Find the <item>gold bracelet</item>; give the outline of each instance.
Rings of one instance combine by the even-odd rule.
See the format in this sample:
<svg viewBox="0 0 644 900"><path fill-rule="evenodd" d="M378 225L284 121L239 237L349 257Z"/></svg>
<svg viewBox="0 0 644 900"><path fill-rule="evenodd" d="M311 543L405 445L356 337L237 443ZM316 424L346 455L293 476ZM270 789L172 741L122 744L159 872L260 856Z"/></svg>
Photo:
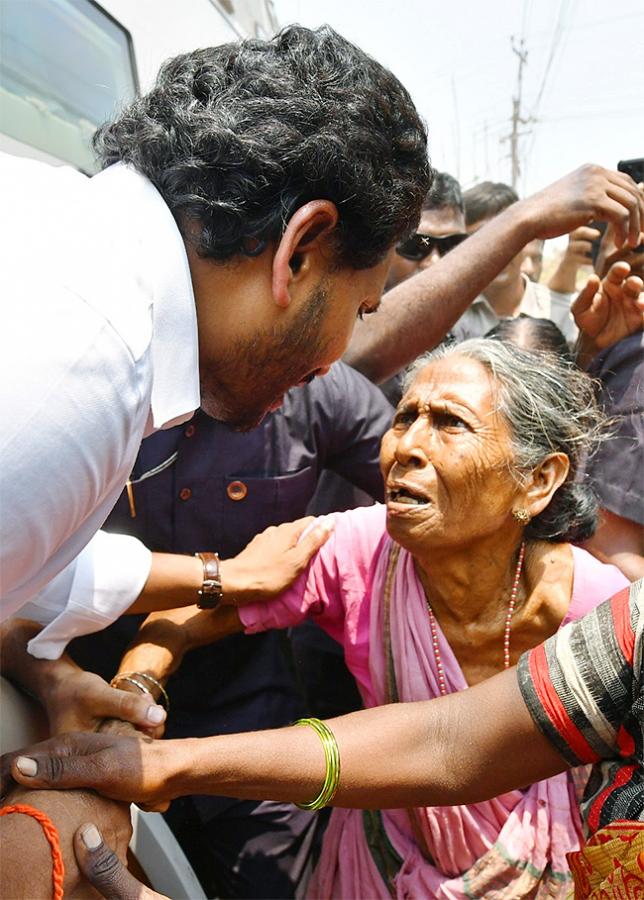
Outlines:
<svg viewBox="0 0 644 900"><path fill-rule="evenodd" d="M159 697L155 702L163 701L166 711L169 712L170 704L168 693L162 684L154 677L146 673L136 671L134 672L129 672L121 673L115 677L114 681L121 679L143 679L151 684L159 690ZM153 696L151 691L146 686L145 690Z"/></svg>
<svg viewBox="0 0 644 900"><path fill-rule="evenodd" d="M324 722L316 718L303 718L296 721L294 725L306 725L312 727L318 735L322 743L325 755L326 769L325 777L320 793L310 802L295 803L300 808L306 810L318 810L330 804L338 788L340 777L340 757L338 745L334 734Z"/></svg>
<svg viewBox="0 0 644 900"><path fill-rule="evenodd" d="M147 686L133 677L131 677L134 673L123 673L114 677L110 683L110 686L116 688L121 681L124 681L137 687L141 693L147 693L154 701L154 698L151 692Z"/></svg>

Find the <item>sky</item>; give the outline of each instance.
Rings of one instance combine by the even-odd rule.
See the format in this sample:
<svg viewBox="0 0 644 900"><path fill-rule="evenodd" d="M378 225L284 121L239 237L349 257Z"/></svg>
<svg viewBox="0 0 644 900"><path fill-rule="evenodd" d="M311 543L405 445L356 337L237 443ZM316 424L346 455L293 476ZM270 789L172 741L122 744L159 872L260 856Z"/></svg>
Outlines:
<svg viewBox="0 0 644 900"><path fill-rule="evenodd" d="M644 156L644 0L621 0L610 3L593 0L355 0L273 0L279 23L298 22L311 28L326 22L388 67L405 83L428 126L430 155L433 166L455 175L465 188L481 180L512 181L508 138L511 128L512 97L517 91L518 59L511 42L519 49L523 38L527 58L523 70L521 117L532 120L521 126L519 193L526 196L588 161L615 168L618 160Z"/></svg>

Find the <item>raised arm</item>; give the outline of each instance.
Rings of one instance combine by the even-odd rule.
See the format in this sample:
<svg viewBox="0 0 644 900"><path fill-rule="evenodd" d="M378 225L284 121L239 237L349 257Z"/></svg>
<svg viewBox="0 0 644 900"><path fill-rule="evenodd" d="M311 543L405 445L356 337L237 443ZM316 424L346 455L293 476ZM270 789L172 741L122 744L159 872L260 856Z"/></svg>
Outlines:
<svg viewBox="0 0 644 900"><path fill-rule="evenodd" d="M471 303L523 247L534 238L553 238L596 220L607 220L614 223L619 242L637 246L644 224L644 192L628 176L591 165L586 165L534 195L509 207L429 269L407 280L386 294L377 314L357 323L345 360L375 382L382 382L403 368L419 355L437 345Z"/></svg>

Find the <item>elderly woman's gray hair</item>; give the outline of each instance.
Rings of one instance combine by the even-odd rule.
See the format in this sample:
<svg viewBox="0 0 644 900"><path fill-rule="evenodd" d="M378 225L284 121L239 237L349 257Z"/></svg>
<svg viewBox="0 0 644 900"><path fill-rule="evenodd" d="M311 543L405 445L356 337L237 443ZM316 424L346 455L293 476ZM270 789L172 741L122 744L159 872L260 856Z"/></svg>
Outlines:
<svg viewBox="0 0 644 900"><path fill-rule="evenodd" d="M549 352L526 351L511 344L489 339L471 339L458 344L445 344L417 360L409 369L403 386L406 391L420 371L429 363L456 354L476 360L490 372L496 383L499 412L508 423L512 436L515 455L514 475L519 481L552 452L567 454L570 466L566 480L556 492L547 508L530 522L526 529L527 538L557 542L583 541L594 533L597 523L598 506L596 497L583 472L584 464L607 434L607 420L597 402L594 381L572 362Z"/></svg>

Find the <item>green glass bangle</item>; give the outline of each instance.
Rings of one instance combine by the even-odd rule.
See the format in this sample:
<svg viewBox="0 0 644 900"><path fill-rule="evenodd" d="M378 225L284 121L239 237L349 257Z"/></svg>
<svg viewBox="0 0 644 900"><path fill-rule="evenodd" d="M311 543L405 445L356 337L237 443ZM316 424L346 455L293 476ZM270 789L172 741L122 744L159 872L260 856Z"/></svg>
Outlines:
<svg viewBox="0 0 644 900"><path fill-rule="evenodd" d="M319 736L323 746L325 756L326 770L324 782L319 793L313 800L308 802L296 803L299 808L311 811L320 809L328 805L332 800L338 788L340 777L340 756L337 742L333 733L324 722L316 718L303 718L296 721L294 725L303 725L312 727Z"/></svg>

